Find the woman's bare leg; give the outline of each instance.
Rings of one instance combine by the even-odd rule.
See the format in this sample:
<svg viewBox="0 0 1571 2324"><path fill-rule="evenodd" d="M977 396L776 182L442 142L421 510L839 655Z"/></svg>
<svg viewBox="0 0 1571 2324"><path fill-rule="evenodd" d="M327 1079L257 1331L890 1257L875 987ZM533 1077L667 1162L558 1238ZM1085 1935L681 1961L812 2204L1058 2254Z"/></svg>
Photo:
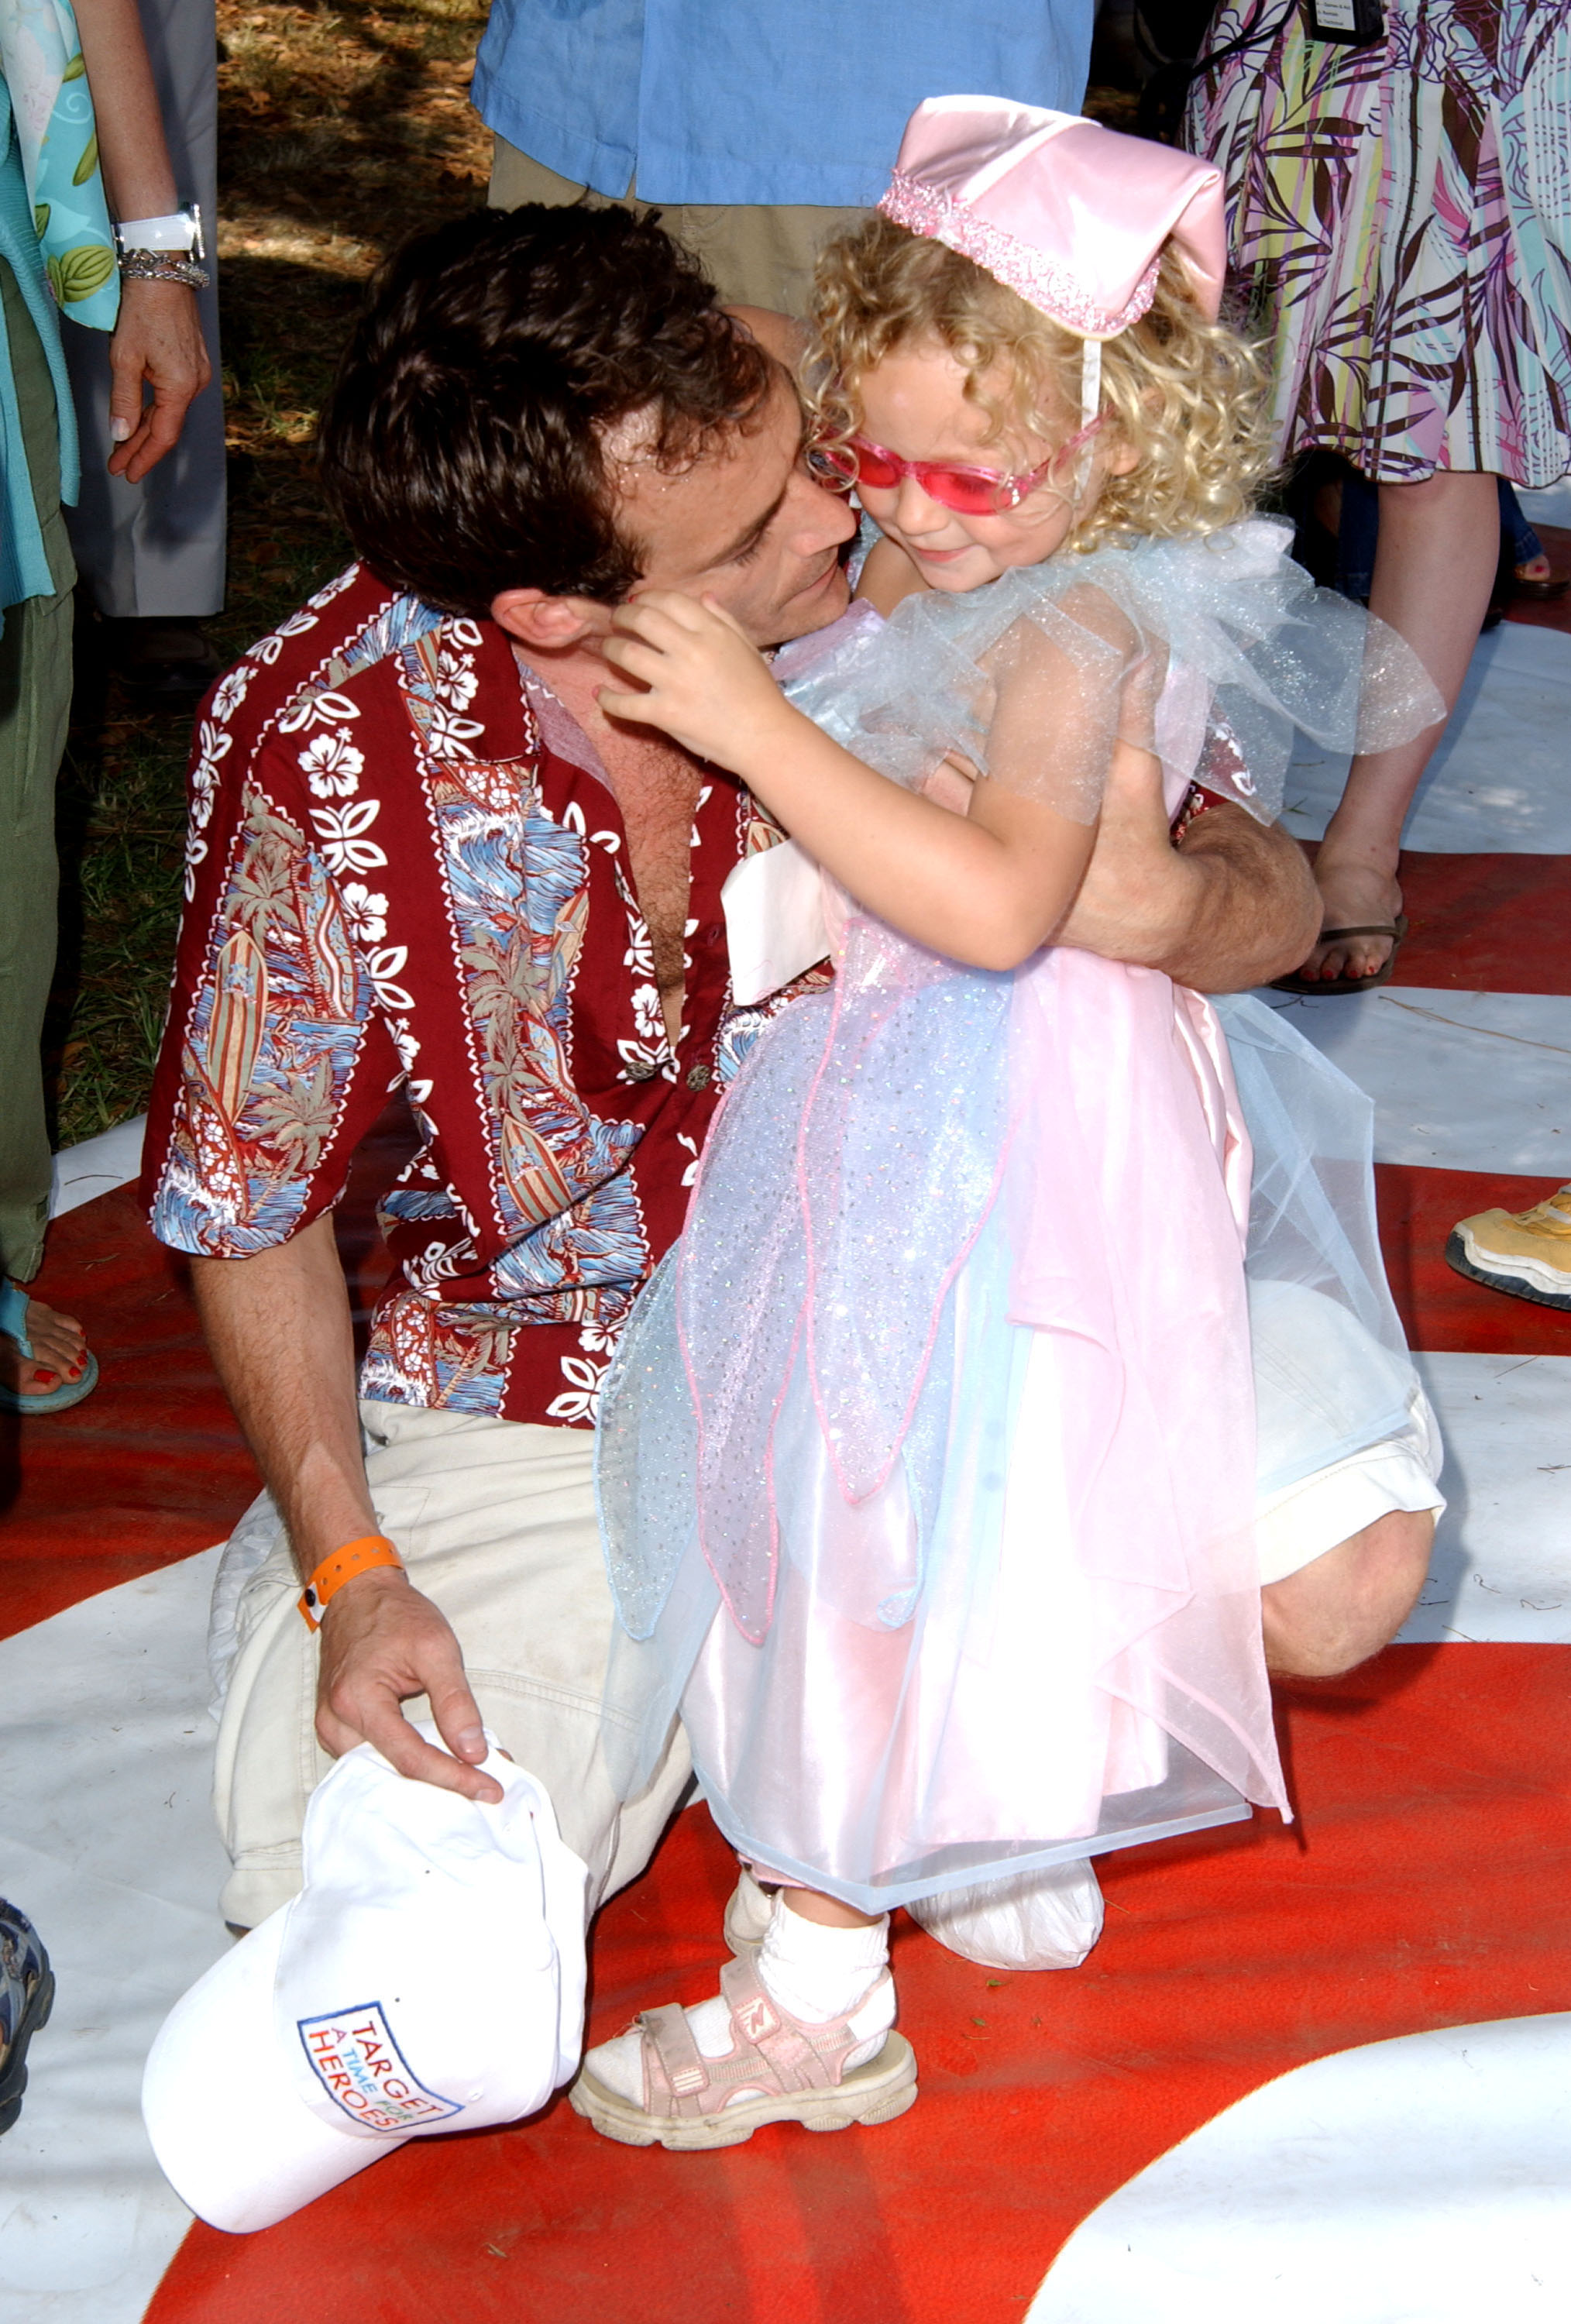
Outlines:
<svg viewBox="0 0 1571 2324"><path fill-rule="evenodd" d="M1492 473L1441 471L1419 483L1380 486L1380 531L1372 579L1371 610L1395 628L1416 650L1443 695L1448 714L1456 703L1489 602L1499 554L1498 494ZM1342 800L1326 830L1315 867L1327 927L1392 922L1401 905L1397 872L1402 828L1413 795L1445 729L1437 724L1406 745L1354 759ZM1389 938L1361 937L1316 948L1301 973L1312 978L1373 974L1390 955Z"/></svg>

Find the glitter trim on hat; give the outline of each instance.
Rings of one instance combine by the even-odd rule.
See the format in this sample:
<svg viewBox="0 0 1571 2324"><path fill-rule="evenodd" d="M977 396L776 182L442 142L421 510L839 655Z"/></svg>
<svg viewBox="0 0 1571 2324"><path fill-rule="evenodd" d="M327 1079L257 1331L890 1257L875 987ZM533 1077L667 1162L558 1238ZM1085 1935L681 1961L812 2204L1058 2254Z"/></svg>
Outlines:
<svg viewBox="0 0 1571 2324"><path fill-rule="evenodd" d="M1117 133L1081 116L984 96L944 96L923 100L909 120L881 212L906 230L940 242L974 261L1037 309L1088 342L1113 339L1139 321L1152 306L1161 254L1169 246L1184 270L1191 294L1205 318L1217 318L1227 266L1223 174L1215 163L1151 141Z"/></svg>
<svg viewBox="0 0 1571 2324"><path fill-rule="evenodd" d="M966 206L935 192L919 180L897 169L878 209L910 232L938 241L976 263L1030 303L1085 338L1102 341L1118 336L1149 310L1154 297L1161 254L1152 259L1126 305L1115 314L1097 307L1067 267L1003 226L988 222Z"/></svg>

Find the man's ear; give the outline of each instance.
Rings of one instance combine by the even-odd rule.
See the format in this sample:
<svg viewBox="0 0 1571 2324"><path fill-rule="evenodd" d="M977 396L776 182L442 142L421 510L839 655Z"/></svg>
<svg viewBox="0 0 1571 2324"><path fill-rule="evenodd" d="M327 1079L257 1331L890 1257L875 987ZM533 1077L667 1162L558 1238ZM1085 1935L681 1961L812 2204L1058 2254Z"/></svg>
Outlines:
<svg viewBox="0 0 1571 2324"><path fill-rule="evenodd" d="M501 592L491 603L491 618L522 645L539 651L562 653L610 632L611 608L578 596L554 596L530 586Z"/></svg>
<svg viewBox="0 0 1571 2324"><path fill-rule="evenodd" d="M805 353L810 334L806 323L778 311L748 305L730 305L724 310L794 376Z"/></svg>

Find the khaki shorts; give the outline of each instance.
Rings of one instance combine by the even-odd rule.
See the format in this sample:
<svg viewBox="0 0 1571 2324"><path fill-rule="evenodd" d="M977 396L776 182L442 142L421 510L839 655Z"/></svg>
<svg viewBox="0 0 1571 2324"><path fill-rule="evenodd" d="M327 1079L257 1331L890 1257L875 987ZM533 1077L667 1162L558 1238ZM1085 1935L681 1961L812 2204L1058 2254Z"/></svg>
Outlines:
<svg viewBox="0 0 1571 2324"><path fill-rule="evenodd" d="M614 1613L600 1549L592 1480L594 1438L589 1432L365 1402L367 1470L379 1526L396 1541L414 1582L452 1623L484 1720L512 1757L546 1786L566 1841L588 1865L591 1908L646 1866L691 1773L685 1740L677 1733L646 1793L629 1803L617 1801L607 1775L601 1739L605 1669ZM222 1574L215 1605L220 1684L226 1681L217 1758L214 1808L235 1868L221 1896L225 1919L253 1927L300 1887L300 1835L307 1799L331 1763L314 1736L318 1640L298 1610L300 1583L290 1545L265 1495L238 1527L226 1566L238 1591L226 1596ZM405 1704L410 1718L430 1716L423 1696Z"/></svg>
<svg viewBox="0 0 1571 2324"><path fill-rule="evenodd" d="M755 305L798 317L808 313L818 250L833 235L859 222L869 214L862 208L812 206L647 204L631 188L622 205L640 211L657 208L663 226L698 259L727 303ZM608 200L548 169L499 136L495 138L488 200L492 207L510 209L528 201L561 207L582 198L598 208Z"/></svg>

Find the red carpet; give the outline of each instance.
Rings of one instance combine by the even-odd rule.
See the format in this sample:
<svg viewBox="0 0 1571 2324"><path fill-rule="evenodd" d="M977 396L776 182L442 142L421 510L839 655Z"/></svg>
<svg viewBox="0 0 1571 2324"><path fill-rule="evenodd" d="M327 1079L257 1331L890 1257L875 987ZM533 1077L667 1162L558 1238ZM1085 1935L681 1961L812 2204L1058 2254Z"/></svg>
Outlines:
<svg viewBox="0 0 1571 2324"><path fill-rule="evenodd" d="M1566 909L1571 859L1554 855L1409 853L1403 855L1400 876L1409 930L1391 981L1400 985L1571 995L1571 917Z"/></svg>
<svg viewBox="0 0 1571 2324"><path fill-rule="evenodd" d="M1376 1164L1375 1176L1381 1237L1391 1287L1410 1345L1429 1351L1462 1351L1528 1355L1571 1355L1571 1315L1502 1294L1457 1275L1445 1261L1446 1242L1457 1221L1494 1206L1520 1211L1555 1191L1557 1180L1490 1175L1399 1164Z"/></svg>
<svg viewBox="0 0 1571 2324"><path fill-rule="evenodd" d="M246 2239L194 2227L148 2312L148 2324L309 2324L354 2315L371 2324L430 2324L432 2317L517 2324L942 2324L1020 2318L1058 2246L1097 2202L1175 2142L1279 2071L1368 2040L1484 2018L1571 2007L1562 1910L1571 1861L1571 1723L1566 1719L1564 1648L1394 1648L1354 1679L1286 1695L1284 1729L1303 1823L1104 1858L1107 1932L1083 1970L1000 1978L951 1957L901 1918L895 1945L902 2020L921 2065L919 2105L893 2126L822 2137L779 2130L713 2157L624 2149L597 2139L561 2100L521 2128L406 2148L279 2227ZM608 1906L596 1931L594 2040L619 2031L639 2006L712 1992L731 1860L705 1813L684 1816L648 1876Z"/></svg>
<svg viewBox="0 0 1571 2324"><path fill-rule="evenodd" d="M90 1399L61 1415L23 1421L0 1417L0 1636L12 1636L79 1600L202 1550L223 1537L258 1488L256 1474L202 1344L186 1269L151 1239L134 1186L99 1197L54 1222L45 1268L30 1288L38 1297L83 1321L101 1369L101 1383Z"/></svg>
<svg viewBox="0 0 1571 2324"><path fill-rule="evenodd" d="M69 1213L51 1225L45 1267L29 1290L83 1322L101 1369L101 1383L90 1399L66 1413L24 1423L0 1416L0 1637L13 1635L80 1600L222 1541L259 1489L259 1478L205 1351L185 1263L153 1241L134 1186L126 1186ZM356 1314L363 1321L387 1268L374 1219L374 1202L412 1149L412 1129L402 1102L390 1107L357 1156L336 1225Z"/></svg>

